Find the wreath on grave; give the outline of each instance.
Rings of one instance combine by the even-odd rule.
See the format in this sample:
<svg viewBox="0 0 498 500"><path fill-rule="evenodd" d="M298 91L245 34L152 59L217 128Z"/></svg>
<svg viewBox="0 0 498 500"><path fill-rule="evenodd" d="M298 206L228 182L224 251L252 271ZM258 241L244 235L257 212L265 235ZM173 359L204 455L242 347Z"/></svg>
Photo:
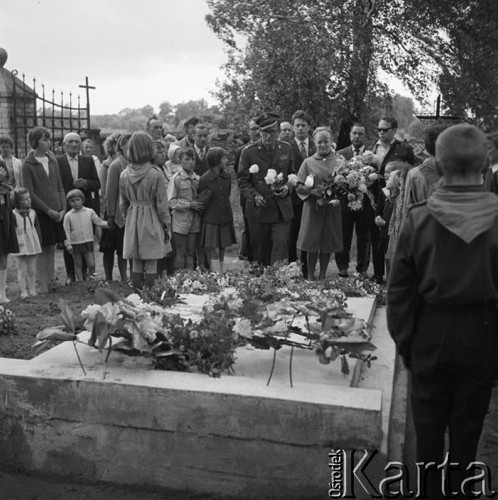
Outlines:
<svg viewBox="0 0 498 500"><path fill-rule="evenodd" d="M62 341L72 341L82 369L86 373L78 352L77 343L85 343L77 335L83 331L90 331L89 345L105 352L104 379L109 357L113 350L151 358L157 369L189 371L218 376L225 372L233 372L236 348L249 344L258 349L274 349L274 357L268 383L271 379L277 350L284 346L291 346L291 366L293 349L314 350L320 362L326 364L340 358L342 373L349 374L348 358L360 359L368 365L376 358L371 353L376 347L371 343L370 326L347 311L346 296L360 296L378 292L378 288L359 280L333 281L304 281L298 264L278 264L265 268L253 267L248 275L229 273L224 275L183 270L171 277L162 277L150 288L123 298L104 286L95 291L96 302L76 316L62 299L60 303L62 325L45 329L37 334L34 348L40 352ZM174 306L182 301L184 293L210 295L199 318L194 321L174 312ZM292 371L290 366L290 380L292 386Z"/></svg>

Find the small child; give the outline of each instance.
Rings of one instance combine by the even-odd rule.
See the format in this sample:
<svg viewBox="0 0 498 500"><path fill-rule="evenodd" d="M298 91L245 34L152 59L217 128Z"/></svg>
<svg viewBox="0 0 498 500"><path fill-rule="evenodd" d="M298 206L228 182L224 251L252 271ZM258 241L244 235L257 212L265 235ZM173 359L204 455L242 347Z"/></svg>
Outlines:
<svg viewBox="0 0 498 500"><path fill-rule="evenodd" d="M180 158L180 154L182 149L178 144L170 144L167 155L168 159L165 164L163 169L168 185L174 175L181 170Z"/></svg>
<svg viewBox="0 0 498 500"><path fill-rule="evenodd" d="M19 253L13 254L16 258L18 274L18 280L21 294L21 298L28 298L27 285L31 296L36 296L36 259L38 254L41 254L40 231L38 220L36 213L31 207L31 199L29 191L25 188L18 188L13 191L14 197L14 213L16 224L16 231L19 248Z"/></svg>
<svg viewBox="0 0 498 500"><path fill-rule="evenodd" d="M193 172L195 161L195 151L191 148L182 148L180 151L180 158L181 170L173 176L168 186L168 196L170 208L172 209L172 233L173 245L175 249L175 269L194 269L194 255L196 243L200 230L200 213L204 208L204 204L196 200L197 196L199 176Z"/></svg>
<svg viewBox="0 0 498 500"><path fill-rule="evenodd" d="M482 175L487 166L488 146L484 132L469 124L458 124L443 131L436 140L436 161L444 176L444 184L425 201L411 206L401 228L387 289L387 318L389 331L411 376L413 418L417 441L416 461L425 465L424 473L428 498L435 500L449 497L443 490L462 493L462 498L478 498L470 491L476 482L475 460L480 436L498 373L498 198L482 186ZM442 466L451 463L451 474ZM445 445L446 434L449 438L448 454ZM445 477L453 484L443 484Z"/></svg>
<svg viewBox="0 0 498 500"><path fill-rule="evenodd" d="M89 276L93 276L95 272L94 241L93 226L109 229L108 223L99 217L94 210L83 205L85 198L83 193L78 189L74 189L69 191L66 198L71 208L65 215L63 224L66 236L65 245L68 251L73 257L75 269L75 274L78 281L83 281L82 265L84 260L88 270Z"/></svg>
<svg viewBox="0 0 498 500"><path fill-rule="evenodd" d="M386 181L386 187L380 190L377 201L375 223L379 228L379 250L384 255L385 263L385 270L386 278L389 278L390 266L390 258L386 255L389 243L389 232L390 222L396 205L396 201L400 192L400 175L395 163L391 162L386 167L384 177Z"/></svg>
<svg viewBox="0 0 498 500"><path fill-rule="evenodd" d="M218 147L208 149L207 160L209 170L202 175L199 182L199 196L206 200L206 210L202 216L200 246L204 248L209 262L211 261L214 249L218 249L219 264L220 272L223 272L225 248L236 243L236 238L232 210L230 202L231 182L231 175L225 171L228 160L226 151Z"/></svg>

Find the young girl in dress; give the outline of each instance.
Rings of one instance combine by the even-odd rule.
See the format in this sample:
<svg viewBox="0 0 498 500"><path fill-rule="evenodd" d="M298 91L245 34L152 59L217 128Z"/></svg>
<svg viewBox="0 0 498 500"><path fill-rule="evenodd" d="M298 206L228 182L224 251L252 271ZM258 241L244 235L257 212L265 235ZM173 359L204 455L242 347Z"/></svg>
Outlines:
<svg viewBox="0 0 498 500"><path fill-rule="evenodd" d="M7 167L3 160L0 160L0 304L10 302L6 297L7 259L8 254L18 252L18 247L10 201L10 191L9 176Z"/></svg>
<svg viewBox="0 0 498 500"><path fill-rule="evenodd" d="M236 243L236 238L230 201L231 185L231 176L226 170L228 159L226 151L218 146L208 150L207 159L209 170L203 174L199 182L199 198L206 199L206 209L202 217L200 246L204 248L210 262L213 257L214 250L218 248L218 255L220 272L223 272L225 248Z"/></svg>
<svg viewBox="0 0 498 500"><path fill-rule="evenodd" d="M18 280L21 294L21 298L28 298L27 288L28 289L31 296L36 296L36 259L38 254L41 254L40 235L40 230L36 213L31 207L31 199L29 191L25 188L18 188L14 190L14 213L16 224L16 231L19 248L19 253L13 254L16 258L18 274Z"/></svg>
<svg viewBox="0 0 498 500"><path fill-rule="evenodd" d="M194 256L196 241L199 235L200 229L200 213L204 208L204 204L197 200L199 176L193 172L195 161L195 154L193 148L183 148L180 153L180 158L181 170L173 176L168 186L168 193L169 205L172 210L172 221L173 243L175 250L175 269L194 269Z"/></svg>
<svg viewBox="0 0 498 500"><path fill-rule="evenodd" d="M93 276L95 272L94 239L93 226L109 229L108 223L99 217L93 209L84 206L85 196L79 189L73 189L67 193L67 202L72 209L66 213L63 224L66 236L65 245L68 252L73 256L76 277L78 281L83 281L83 276L82 265L85 260L89 276Z"/></svg>

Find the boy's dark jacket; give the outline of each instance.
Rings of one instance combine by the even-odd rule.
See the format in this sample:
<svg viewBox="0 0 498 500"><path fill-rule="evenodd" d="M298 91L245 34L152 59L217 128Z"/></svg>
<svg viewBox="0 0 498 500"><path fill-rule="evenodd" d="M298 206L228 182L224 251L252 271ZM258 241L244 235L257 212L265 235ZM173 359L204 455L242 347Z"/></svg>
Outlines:
<svg viewBox="0 0 498 500"><path fill-rule="evenodd" d="M418 307L421 302L458 307L479 306L494 301L498 304L498 197L484 190L483 186L447 186L434 193L427 201L414 205L409 211L398 240L387 291L387 315L389 331L405 360L409 360L411 341L415 331Z"/></svg>

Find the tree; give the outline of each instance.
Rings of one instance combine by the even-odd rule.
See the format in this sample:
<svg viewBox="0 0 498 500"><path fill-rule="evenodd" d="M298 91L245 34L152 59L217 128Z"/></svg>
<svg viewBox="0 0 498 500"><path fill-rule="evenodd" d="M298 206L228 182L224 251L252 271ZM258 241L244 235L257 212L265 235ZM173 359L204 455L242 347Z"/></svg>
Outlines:
<svg viewBox="0 0 498 500"><path fill-rule="evenodd" d="M298 108L308 109L318 123L336 125L342 120L348 124L364 117L372 101L387 98L389 89L379 80L379 70L402 78L411 90L420 96L425 95L427 82L437 79L435 64L447 57L437 36L434 17L425 4L423 9L413 9L411 2L400 0L296 0L290 9L286 0L207 0L212 12L206 17L210 28L229 46L230 57L226 66L227 82L218 94L225 104L229 95L234 100L245 99L251 106L248 113L254 113L256 107L277 109L287 117Z"/></svg>

